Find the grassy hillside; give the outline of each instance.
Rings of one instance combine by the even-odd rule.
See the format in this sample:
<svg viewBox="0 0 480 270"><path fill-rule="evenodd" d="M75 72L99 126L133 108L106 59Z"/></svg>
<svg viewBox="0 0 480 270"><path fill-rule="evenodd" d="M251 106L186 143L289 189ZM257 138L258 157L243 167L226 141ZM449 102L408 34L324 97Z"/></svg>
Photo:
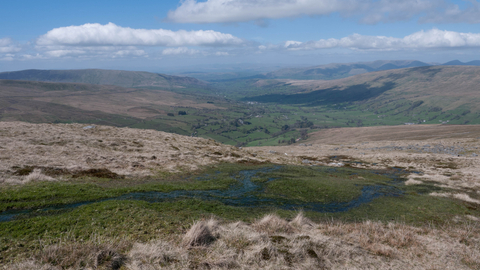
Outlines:
<svg viewBox="0 0 480 270"><path fill-rule="evenodd" d="M265 74L265 78L272 79L286 79L309 80L333 80L353 76L370 72L388 70L407 68L433 66L430 64L413 60L393 60L389 61L385 60L378 60L380 61L334 64L336 63L325 65L301 68L287 68L278 70ZM442 64L444 66L448 65L461 66L480 66L480 61L476 60L464 63L458 60L455 60Z"/></svg>
<svg viewBox="0 0 480 270"><path fill-rule="evenodd" d="M364 62L340 64L332 64L301 68L292 68L282 69L266 74L266 77L272 79L287 79L310 80L329 80L343 78L360 74L376 71L425 66L429 66L429 64L418 61L398 61L384 61Z"/></svg>
<svg viewBox="0 0 480 270"><path fill-rule="evenodd" d="M184 134L190 134L190 123L195 117L188 114L181 117L177 112L182 111L191 112L204 109L224 109L213 104L213 100L218 104L218 99L195 96L154 89L148 89L126 88L108 85L95 85L76 83L58 83L10 80L0 80L0 121L12 121L17 120L38 123L50 122L61 123L70 123L74 122L120 126L142 127Z"/></svg>
<svg viewBox="0 0 480 270"><path fill-rule="evenodd" d="M478 123L480 108L480 67L466 66L434 66L403 69L368 73L334 81L296 81L292 80L284 83L295 88L295 92L288 94L268 94L244 98L245 101L275 104L285 104L308 107L315 107L321 105L333 106L347 111L358 110L372 113L377 119L397 119L415 123L419 122L426 123L454 123L459 124Z"/></svg>
<svg viewBox="0 0 480 270"><path fill-rule="evenodd" d="M0 73L0 79L37 81L50 82L68 82L103 85L114 85L124 87L158 87L167 90L171 90L180 88L197 87L204 88L207 84L194 78L188 77L175 76L146 72L130 71L112 70L90 69L85 69L81 70L27 70L11 72L6 72Z"/></svg>
<svg viewBox="0 0 480 270"><path fill-rule="evenodd" d="M324 92L333 90L344 91L346 102L353 98L349 94L367 93L373 89L384 87L390 88L378 95L373 100L371 95L366 95L364 98L356 100L367 102L371 104L382 102L384 104L394 102L400 99L404 99L410 101L423 101L422 106L429 106L440 107L443 109L453 109L462 105L470 107L476 111L480 108L477 104L480 100L479 89L480 77L480 67L466 66L437 66L433 67L422 67L369 73L334 81L290 81L289 84L297 87L310 94L315 93L319 94ZM358 91L349 92L354 88L358 88ZM336 99L329 103L339 103ZM292 103L301 103L292 99ZM279 98L276 96L271 96L271 98Z"/></svg>

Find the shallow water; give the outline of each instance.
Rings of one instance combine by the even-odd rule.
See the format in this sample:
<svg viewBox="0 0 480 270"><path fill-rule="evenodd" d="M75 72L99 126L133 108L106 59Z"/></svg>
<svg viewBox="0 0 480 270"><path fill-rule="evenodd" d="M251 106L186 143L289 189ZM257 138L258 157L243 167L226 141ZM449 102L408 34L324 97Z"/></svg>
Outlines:
<svg viewBox="0 0 480 270"><path fill-rule="evenodd" d="M173 199L190 198L194 198L204 200L216 200L228 205L242 207L253 207L268 206L275 207L287 210L299 210L323 212L340 212L348 210L370 202L376 198L387 196L400 196L404 192L395 186L403 183L400 179L401 170L380 171L372 171L375 173L384 175L392 179L392 185L373 185L363 187L361 195L357 198L347 202L334 202L328 203L306 202L300 202L288 199L266 198L259 197L256 195L263 193L268 182L277 180L273 178L269 178L267 182L261 183L252 181L253 177L258 175L280 170L283 166L276 166L274 167L249 170L243 170L234 175L238 182L232 185L228 189L222 190L191 190L193 191L180 190L168 192L147 192L131 193L108 199L48 207L42 209L26 210L13 210L0 213L0 222L10 221L21 215L37 213L53 210L66 210L93 203L110 200L141 200L154 203ZM209 174L195 179L199 181L209 180ZM328 170L334 172L338 169L330 168Z"/></svg>

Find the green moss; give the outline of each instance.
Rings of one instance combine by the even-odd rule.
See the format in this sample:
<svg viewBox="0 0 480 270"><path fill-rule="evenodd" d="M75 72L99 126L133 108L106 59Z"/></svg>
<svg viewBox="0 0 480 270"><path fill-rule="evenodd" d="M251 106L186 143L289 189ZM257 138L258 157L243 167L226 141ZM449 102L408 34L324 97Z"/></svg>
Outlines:
<svg viewBox="0 0 480 270"><path fill-rule="evenodd" d="M52 244L62 241L87 242L95 238L110 239L128 239L134 242L150 240L184 233L189 228L193 221L213 216L218 219L226 221L242 220L249 223L268 213L275 213L284 218L291 219L298 213L272 206L246 207L237 207L226 205L218 201L205 201L193 198L180 198L157 203L152 203L136 200L110 200L93 203L69 209L31 212L18 219L7 222L0 222L0 264L21 256L30 256L35 252L41 250L45 243ZM374 220L387 222L395 221L418 225L448 223L456 216L472 215L480 218L480 209L459 200L429 196L430 191L442 191L431 183L415 186L405 186L400 182L392 183L391 179L376 172L351 168L339 168L286 166L281 169L257 174L253 180L258 183L276 179L267 183L266 193L253 195L307 202L321 202L344 201L357 196L360 189L365 185L394 184L405 193L397 197L382 197L345 212L335 213L305 212L307 216L316 222L333 219L354 222L365 220ZM216 167L207 168L200 174L176 176L171 176L161 179L143 179L135 181L124 179L81 178L71 182L30 184L25 186L12 188L2 188L1 199L3 208L8 205L20 208L31 208L64 203L117 196L128 192L185 190L190 189L220 189L229 187L239 179L241 170L271 167L272 165L254 165L222 164Z"/></svg>
<svg viewBox="0 0 480 270"><path fill-rule="evenodd" d="M302 201L303 202L320 202L324 203L349 201L361 195L362 188L367 185L385 184L393 179L387 177L358 169L342 168L314 167L296 166L285 166L280 171L271 173L263 177L263 181L270 179L277 179L268 183L264 196L271 198L284 198Z"/></svg>
<svg viewBox="0 0 480 270"><path fill-rule="evenodd" d="M41 248L38 239L49 239L54 242L67 236L74 239L88 239L95 235L110 238L128 238L137 241L145 241L165 235L184 232L194 220L214 216L220 219L232 221L241 220L249 222L268 213L274 212L285 218L291 218L296 215L296 211L281 210L281 206L237 207L226 205L218 201L204 201L192 198L181 198L157 203L133 200L110 200L93 203L75 208L57 210L33 211L12 221L0 223L0 249L3 256L10 257L17 253L28 252ZM333 213L307 212L306 215L316 221L332 218L347 221L372 220L389 221L394 220L414 224L436 223L440 224L451 221L453 217L467 215L480 216L480 209L459 200L429 196L430 192L443 190L427 182L421 185L405 186L400 182L392 182L390 178L382 174L389 171L373 171L351 168L284 166L280 169L256 174L252 181L265 184L265 193L254 193L255 196L298 202L344 202L358 197L363 187L370 185L394 185L404 193L396 197L382 197L345 212ZM254 165L222 164L217 166L206 168L199 174L167 175L162 178L129 179L77 178L73 181L38 183L0 189L1 210L12 208L39 208L47 206L97 200L114 197L127 193L157 191L225 189L236 184L241 177L240 171L272 167L272 165Z"/></svg>
<svg viewBox="0 0 480 270"><path fill-rule="evenodd" d="M328 214L327 216L337 218L348 221L371 220L390 221L397 221L415 225L438 224L444 224L449 222L456 216L471 215L476 216L480 216L480 211L469 209L467 204L463 202L454 200L447 198L436 197L428 195L407 195L400 197L388 197L380 198L359 207L343 213Z"/></svg>
<svg viewBox="0 0 480 270"><path fill-rule="evenodd" d="M0 187L0 211L4 211L10 209L33 209L56 205L68 204L87 201L95 201L119 196L126 193L155 191L160 192L169 192L175 190L196 190L225 189L236 181L228 174L231 170L228 165L224 165L224 173L216 175L210 179L205 181L194 181L198 175L174 175L164 174L165 178L151 179L148 178L139 180L102 178L89 177L61 182L44 182L30 183L20 186ZM211 168L203 171L207 175L215 170Z"/></svg>

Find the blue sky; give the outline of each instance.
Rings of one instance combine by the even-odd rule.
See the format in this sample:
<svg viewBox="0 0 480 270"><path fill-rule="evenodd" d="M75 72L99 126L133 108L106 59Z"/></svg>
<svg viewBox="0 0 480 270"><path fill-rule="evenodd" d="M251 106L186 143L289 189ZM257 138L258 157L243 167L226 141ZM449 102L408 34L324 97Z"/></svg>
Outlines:
<svg viewBox="0 0 480 270"><path fill-rule="evenodd" d="M419 60L427 62L444 62L456 59L463 61L480 59L480 0L454 1L446 0L218 0L108 1L45 1L19 0L15 1L4 1L0 6L0 71L6 71L32 68L47 69L101 68L174 72L181 70L196 70L239 65L271 67L325 64L335 62L349 62L383 60Z"/></svg>

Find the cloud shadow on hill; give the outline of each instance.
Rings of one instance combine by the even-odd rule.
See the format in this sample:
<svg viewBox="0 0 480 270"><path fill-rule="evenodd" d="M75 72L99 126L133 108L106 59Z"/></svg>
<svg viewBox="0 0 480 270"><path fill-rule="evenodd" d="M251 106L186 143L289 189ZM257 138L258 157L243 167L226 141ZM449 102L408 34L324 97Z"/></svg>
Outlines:
<svg viewBox="0 0 480 270"><path fill-rule="evenodd" d="M244 101L254 101L262 103L292 104L310 106L327 105L348 102L354 102L367 100L378 96L389 90L393 89L397 85L393 82L386 82L383 86L377 87L372 87L366 83L350 86L342 90L338 87L334 87L326 89L314 91L308 93L294 94L272 94L243 98Z"/></svg>

